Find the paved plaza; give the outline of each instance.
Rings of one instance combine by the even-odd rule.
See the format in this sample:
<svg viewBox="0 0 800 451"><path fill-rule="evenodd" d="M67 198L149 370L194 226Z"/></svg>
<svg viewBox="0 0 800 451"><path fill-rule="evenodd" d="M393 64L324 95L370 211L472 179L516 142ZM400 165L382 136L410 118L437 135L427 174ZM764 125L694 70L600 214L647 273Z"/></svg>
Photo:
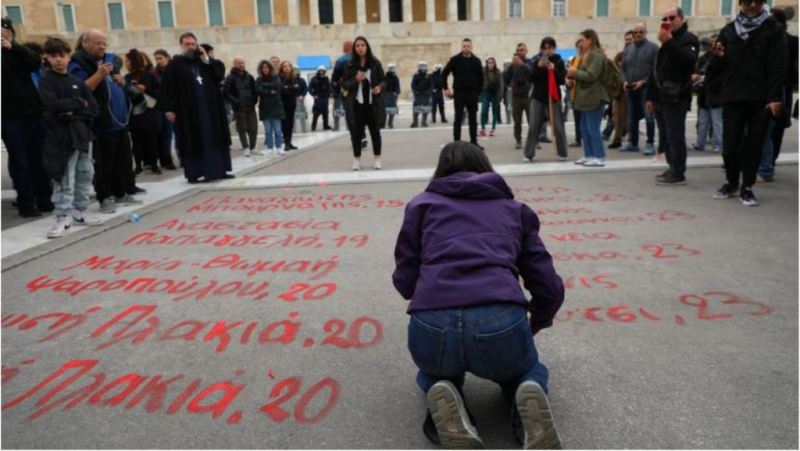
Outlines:
<svg viewBox="0 0 800 451"><path fill-rule="evenodd" d="M425 401L415 382L415 367L408 353L406 304L392 287L393 250L406 202L425 187L441 148L451 136L450 128L398 129L384 131L384 171L372 171L370 148L364 156L365 171L350 173L349 136L340 132L299 137L300 151L281 158L234 161L237 179L197 187L173 175L143 181L145 206L124 208L100 227L76 231L59 240L44 240L51 217L3 228L2 309L2 447L8 448L433 448L421 433ZM658 187L652 178L666 167L647 157L610 150L606 169L590 169L556 161L551 145L544 145L533 164L522 164L508 126L480 142L521 203L529 204L541 218L541 234L567 287L566 300L553 325L535 337L541 359L550 369L550 403L565 448L798 448L798 129L789 129L774 182L755 186L762 206L746 209L735 199L721 201L710 198L725 178L718 153L690 151L687 187ZM495 384L468 376L464 394L487 448L517 448L510 431L508 408ZM134 223L127 218L134 210L142 217Z"/></svg>

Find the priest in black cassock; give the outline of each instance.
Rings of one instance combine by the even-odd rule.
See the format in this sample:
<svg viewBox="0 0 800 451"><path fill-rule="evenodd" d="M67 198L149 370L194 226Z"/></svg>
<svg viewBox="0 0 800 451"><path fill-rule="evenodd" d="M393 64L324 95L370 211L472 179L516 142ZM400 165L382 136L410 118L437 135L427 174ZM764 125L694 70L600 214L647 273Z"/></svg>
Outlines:
<svg viewBox="0 0 800 451"><path fill-rule="evenodd" d="M224 101L219 90L220 78L210 63L210 59L203 48L198 46L196 37L192 33L186 32L179 39L184 54L175 56L163 75L161 92L157 105L174 124L177 149L184 167L185 176L190 183L208 182L216 179L233 178L230 154L231 139L224 107Z"/></svg>

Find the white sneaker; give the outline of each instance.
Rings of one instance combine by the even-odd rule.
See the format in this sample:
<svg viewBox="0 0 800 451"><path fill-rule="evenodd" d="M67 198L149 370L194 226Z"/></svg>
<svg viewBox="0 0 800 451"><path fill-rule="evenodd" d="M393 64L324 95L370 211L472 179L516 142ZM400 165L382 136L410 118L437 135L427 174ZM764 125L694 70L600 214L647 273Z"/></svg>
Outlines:
<svg viewBox="0 0 800 451"><path fill-rule="evenodd" d="M591 167L601 167L605 166L604 160L603 159L595 158L590 158L584 165L584 166Z"/></svg>
<svg viewBox="0 0 800 451"><path fill-rule="evenodd" d="M352 165L352 170L355 171L359 171L360 169L360 160L356 159L355 159Z"/></svg>
<svg viewBox="0 0 800 451"><path fill-rule="evenodd" d="M562 162L564 162L568 160L568 157L564 156L557 156L557 161Z"/></svg>
<svg viewBox="0 0 800 451"><path fill-rule="evenodd" d="M375 170L379 170L382 169L381 161L379 160L375 160L373 167Z"/></svg>
<svg viewBox="0 0 800 451"><path fill-rule="evenodd" d="M582 157L580 158L573 163L577 165L583 165L587 163L590 160L584 157Z"/></svg>
<svg viewBox="0 0 800 451"><path fill-rule="evenodd" d="M66 230L72 226L72 216L58 216L56 222L47 234L47 238L58 238L62 236Z"/></svg>
<svg viewBox="0 0 800 451"><path fill-rule="evenodd" d="M251 152L249 148L243 150L243 156L246 157L251 157Z"/></svg>
<svg viewBox="0 0 800 451"><path fill-rule="evenodd" d="M533 158L522 157L522 162L525 163L531 163L533 160Z"/></svg>
<svg viewBox="0 0 800 451"><path fill-rule="evenodd" d="M277 154L280 155L285 155L286 153L286 151L285 150L281 148L277 148Z"/></svg>
<svg viewBox="0 0 800 451"><path fill-rule="evenodd" d="M524 433L524 442L523 449L561 449L562 445L553 420L548 399L540 385L533 381L524 381L518 387L515 396L515 401Z"/></svg>
<svg viewBox="0 0 800 451"><path fill-rule="evenodd" d="M84 211L74 210L72 216L72 221L74 225L79 226L97 226L102 224L102 221L98 218L92 215L86 214Z"/></svg>

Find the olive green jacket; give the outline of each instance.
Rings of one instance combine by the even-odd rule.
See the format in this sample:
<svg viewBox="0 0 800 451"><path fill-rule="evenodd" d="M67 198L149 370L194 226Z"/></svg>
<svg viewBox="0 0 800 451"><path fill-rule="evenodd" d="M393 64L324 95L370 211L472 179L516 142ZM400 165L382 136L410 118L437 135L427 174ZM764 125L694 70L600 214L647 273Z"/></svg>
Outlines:
<svg viewBox="0 0 800 451"><path fill-rule="evenodd" d="M575 110L582 111L593 110L599 107L602 102L609 102L609 98L601 81L601 77L604 66L605 57L601 51L597 50L592 50L587 56L583 57L580 65L574 75L575 83L575 95L574 106Z"/></svg>

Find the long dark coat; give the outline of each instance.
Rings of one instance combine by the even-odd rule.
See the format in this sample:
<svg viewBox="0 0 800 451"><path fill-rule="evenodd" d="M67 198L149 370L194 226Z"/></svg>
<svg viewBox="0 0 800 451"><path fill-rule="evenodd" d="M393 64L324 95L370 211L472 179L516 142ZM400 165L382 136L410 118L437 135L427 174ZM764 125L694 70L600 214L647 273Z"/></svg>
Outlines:
<svg viewBox="0 0 800 451"><path fill-rule="evenodd" d="M219 85L225 76L209 64L205 64L199 59L193 60L179 54L173 58L163 76L161 90L157 106L162 111L175 113L176 117L174 125L177 147L182 154L193 155L201 155L202 147L197 140L202 136L198 131L200 122L198 115L198 106L194 91L194 86L197 82L196 77L201 76L207 104L203 108L208 108L212 123L210 134L212 142L209 147L213 149L228 149L232 143L222 95Z"/></svg>

